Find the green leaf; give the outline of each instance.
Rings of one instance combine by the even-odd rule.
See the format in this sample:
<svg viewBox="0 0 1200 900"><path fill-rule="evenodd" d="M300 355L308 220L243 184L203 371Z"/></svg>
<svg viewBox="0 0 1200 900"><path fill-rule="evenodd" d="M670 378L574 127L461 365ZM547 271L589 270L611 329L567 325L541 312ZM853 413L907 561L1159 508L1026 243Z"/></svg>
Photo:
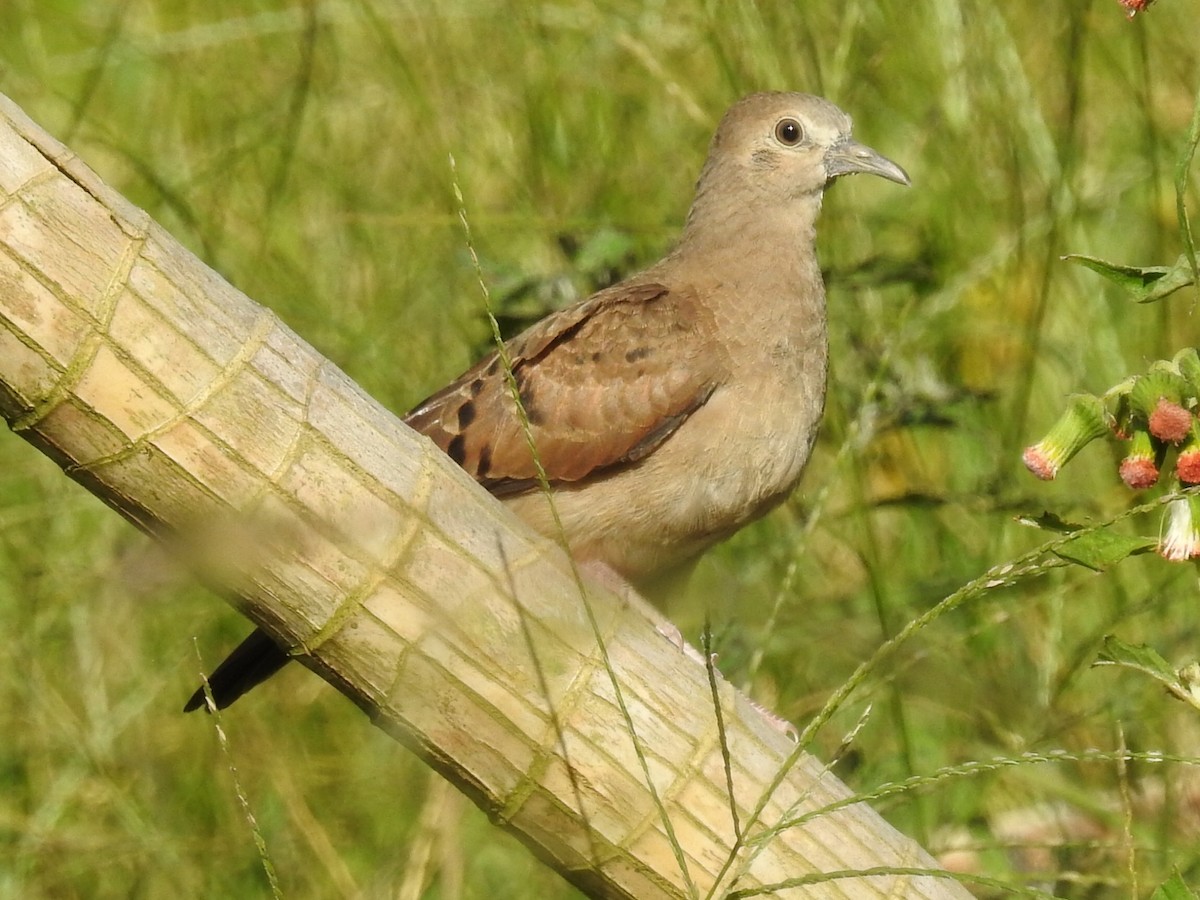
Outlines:
<svg viewBox="0 0 1200 900"><path fill-rule="evenodd" d="M1096 665L1113 664L1142 671L1160 680L1175 681L1175 672L1168 663L1156 650L1146 645L1131 645L1112 635L1107 635L1104 639L1103 648L1097 656Z"/></svg>
<svg viewBox="0 0 1200 900"><path fill-rule="evenodd" d="M1061 558L1099 572L1112 567L1132 555L1143 553L1154 548L1158 540L1146 537L1122 535L1105 529L1084 534L1058 547L1054 552Z"/></svg>
<svg viewBox="0 0 1200 900"><path fill-rule="evenodd" d="M1158 266L1140 267L1116 264L1090 256L1078 254L1069 254L1061 258L1075 262L1094 271L1124 288L1132 294L1137 303L1155 302L1164 298L1175 291L1194 283L1193 271L1189 261L1185 255L1181 255L1174 265L1169 267Z"/></svg>
<svg viewBox="0 0 1200 900"><path fill-rule="evenodd" d="M1107 529L1085 533L1057 547L1053 552L1061 558L1097 571L1104 571L1132 555L1143 553L1157 546L1157 540L1153 538L1119 534ZM1015 518L1020 524L1055 533L1067 535L1085 530L1088 526L1066 520L1054 513L1046 511L1038 515L1025 514Z"/></svg>
<svg viewBox="0 0 1200 900"><path fill-rule="evenodd" d="M1200 664L1194 662L1177 671L1156 651L1147 645L1131 645L1109 634L1104 640L1103 648L1097 656L1094 666L1114 665L1142 672L1160 682L1172 695L1200 710Z"/></svg>
<svg viewBox="0 0 1200 900"><path fill-rule="evenodd" d="M1200 900L1197 896L1184 882L1177 869L1169 879L1156 889L1151 896L1151 900Z"/></svg>

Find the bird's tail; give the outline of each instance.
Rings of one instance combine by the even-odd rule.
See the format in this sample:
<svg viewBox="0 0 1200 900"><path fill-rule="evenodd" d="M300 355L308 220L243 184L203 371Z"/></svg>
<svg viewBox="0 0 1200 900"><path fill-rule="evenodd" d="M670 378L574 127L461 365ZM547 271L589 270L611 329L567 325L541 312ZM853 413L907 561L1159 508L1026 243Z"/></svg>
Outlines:
<svg viewBox="0 0 1200 900"><path fill-rule="evenodd" d="M255 629L210 675L207 682L217 709L224 709L250 690L278 671L290 658L286 652L261 629ZM183 708L186 713L206 706L205 686L201 685L189 699Z"/></svg>

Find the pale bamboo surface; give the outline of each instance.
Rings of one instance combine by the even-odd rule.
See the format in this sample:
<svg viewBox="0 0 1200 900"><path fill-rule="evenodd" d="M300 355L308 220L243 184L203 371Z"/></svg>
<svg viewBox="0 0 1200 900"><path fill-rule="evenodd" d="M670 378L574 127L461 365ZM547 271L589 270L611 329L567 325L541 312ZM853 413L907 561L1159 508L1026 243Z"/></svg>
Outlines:
<svg viewBox="0 0 1200 900"><path fill-rule="evenodd" d="M665 639L648 613L580 583L561 549L531 533L426 440L409 430L270 313L236 291L5 99L0 96L0 410L13 430L53 458L71 476L139 527L179 543L205 577L360 706L374 722L418 753L552 866L593 896L643 898L726 895L831 872L842 877L773 890L773 897L969 897L956 881L919 871L937 869L931 857L863 804L842 807L755 843L763 828L841 801L851 792L807 754L788 770L727 869L735 832L718 729L705 668ZM794 749L738 692L722 684L722 717L741 827ZM880 867L918 871L857 875ZM640 757L621 705L634 724Z"/></svg>

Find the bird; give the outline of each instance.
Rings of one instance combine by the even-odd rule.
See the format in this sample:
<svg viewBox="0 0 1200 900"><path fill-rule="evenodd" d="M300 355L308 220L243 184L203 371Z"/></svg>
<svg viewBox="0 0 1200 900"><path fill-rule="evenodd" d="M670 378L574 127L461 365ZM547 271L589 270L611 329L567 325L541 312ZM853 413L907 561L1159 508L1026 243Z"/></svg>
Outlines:
<svg viewBox="0 0 1200 900"><path fill-rule="evenodd" d="M487 356L403 417L537 532L564 540L572 557L637 589L687 570L704 551L781 503L797 484L815 442L824 406L828 361L825 291L816 253L815 228L826 187L847 174L871 174L907 187L911 179L899 165L851 137L851 117L825 98L797 92L762 92L743 97L724 114L712 138L679 239L664 258L635 275L551 313ZM216 708L224 708L279 669L291 657L261 629L252 633L206 680ZM184 706L188 712L208 705L203 685ZM540 488L538 462L550 487L555 511Z"/></svg>

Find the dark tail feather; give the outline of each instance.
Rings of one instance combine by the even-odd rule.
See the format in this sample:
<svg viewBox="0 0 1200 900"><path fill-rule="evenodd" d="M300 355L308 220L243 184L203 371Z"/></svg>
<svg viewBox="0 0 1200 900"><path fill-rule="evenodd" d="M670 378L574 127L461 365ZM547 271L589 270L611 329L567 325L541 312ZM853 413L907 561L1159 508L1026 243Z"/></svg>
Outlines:
<svg viewBox="0 0 1200 900"><path fill-rule="evenodd" d="M224 709L250 690L267 679L285 665L291 657L260 629L255 629L213 672L207 680L217 708ZM184 706L184 713L205 707L205 690L203 684L190 698Z"/></svg>

